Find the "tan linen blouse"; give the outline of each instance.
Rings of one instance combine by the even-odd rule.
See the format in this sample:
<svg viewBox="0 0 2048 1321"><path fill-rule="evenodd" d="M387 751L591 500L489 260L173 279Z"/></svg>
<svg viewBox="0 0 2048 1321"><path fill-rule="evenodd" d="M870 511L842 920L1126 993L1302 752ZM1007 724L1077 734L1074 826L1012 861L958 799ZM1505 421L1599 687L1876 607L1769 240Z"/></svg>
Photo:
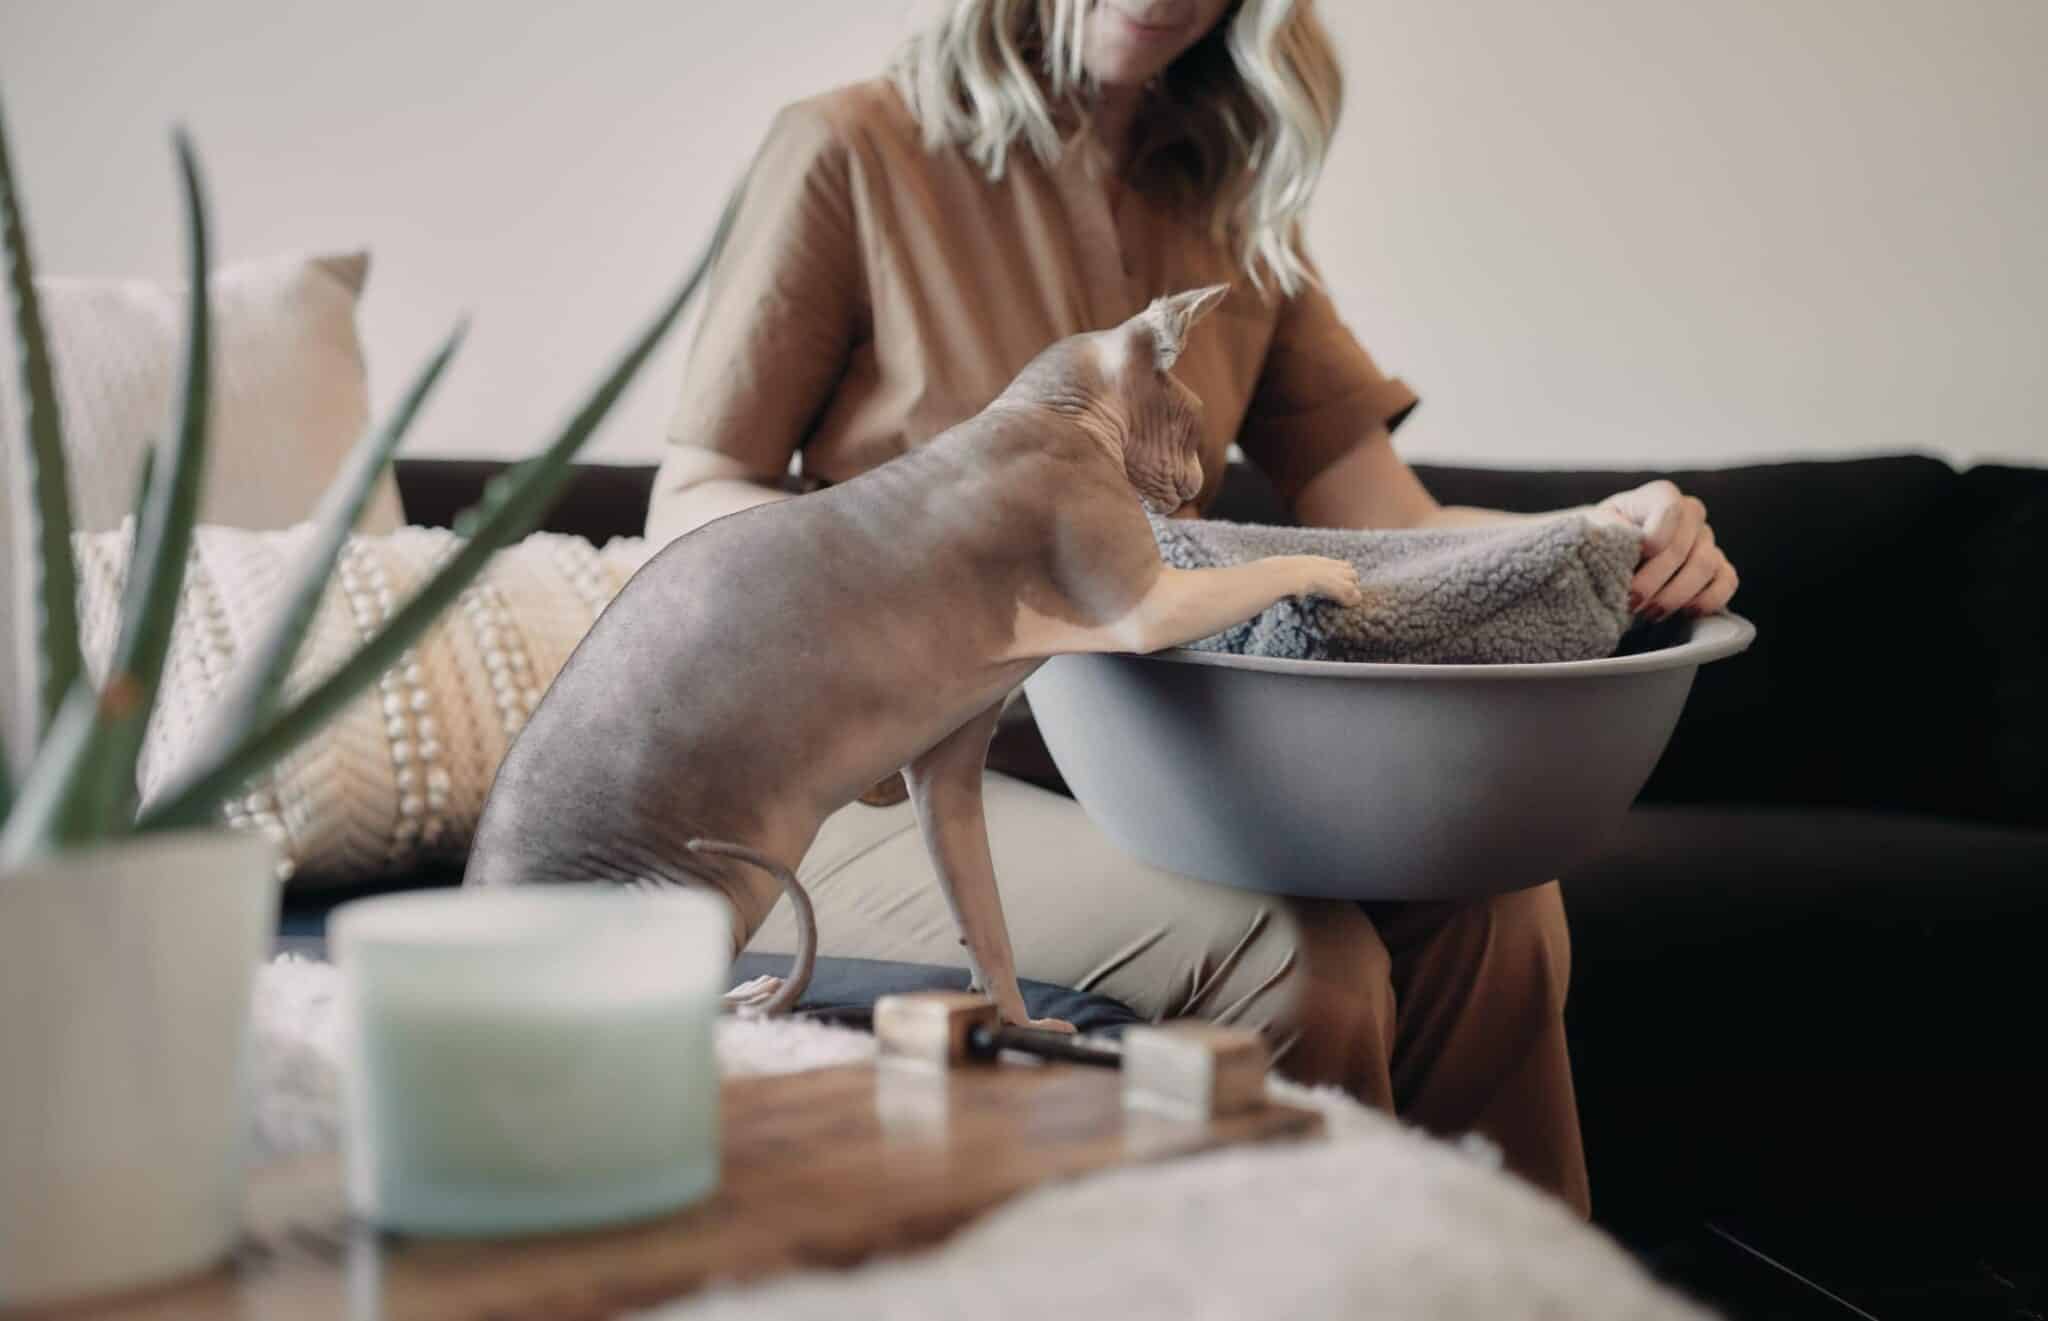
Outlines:
<svg viewBox="0 0 2048 1321"><path fill-rule="evenodd" d="M1174 371L1205 403L1204 483L1196 506L1212 501L1233 439L1290 501L1310 479L1363 438L1374 423L1394 426L1417 401L1405 383L1382 374L1316 286L1285 299L1260 294L1200 222L1128 187L1112 205L1100 142L1078 130L1051 167L1018 143L997 182L960 149L927 151L906 105L887 79L874 79L792 104L777 116L757 159L689 354L668 441L730 454L765 479L784 472L795 449L804 476L840 482L920 444L983 408L1053 339L1119 324L1157 295L1228 281L1232 292L1194 332ZM656 508L673 493L657 480Z"/></svg>

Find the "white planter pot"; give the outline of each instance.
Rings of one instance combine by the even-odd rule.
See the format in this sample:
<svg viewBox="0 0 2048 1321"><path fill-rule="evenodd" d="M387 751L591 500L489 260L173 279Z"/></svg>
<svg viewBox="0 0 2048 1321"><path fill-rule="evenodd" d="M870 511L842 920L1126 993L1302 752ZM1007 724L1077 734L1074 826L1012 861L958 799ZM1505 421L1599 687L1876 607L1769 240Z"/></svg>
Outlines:
<svg viewBox="0 0 2048 1321"><path fill-rule="evenodd" d="M278 891L275 846L263 834L211 828L156 836L64 854L0 874L0 1308L131 1287L201 1269L222 1257L236 1238L242 1209L246 1044L253 976L273 938Z"/></svg>

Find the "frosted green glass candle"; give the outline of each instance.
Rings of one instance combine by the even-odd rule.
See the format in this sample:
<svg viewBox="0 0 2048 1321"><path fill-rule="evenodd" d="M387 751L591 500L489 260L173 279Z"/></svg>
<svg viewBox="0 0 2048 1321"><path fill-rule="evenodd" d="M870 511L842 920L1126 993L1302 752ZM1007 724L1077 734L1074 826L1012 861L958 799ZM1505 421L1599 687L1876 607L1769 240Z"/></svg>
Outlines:
<svg viewBox="0 0 2048 1321"><path fill-rule="evenodd" d="M531 887L504 891L449 890L384 896L343 905L330 917L330 936L341 973L345 1165L350 1209L385 1228L420 1234L462 1235L542 1232L639 1219L687 1205L712 1191L718 1179L719 1099L711 1028L729 969L731 921L721 900L689 891L650 892L578 887Z"/></svg>

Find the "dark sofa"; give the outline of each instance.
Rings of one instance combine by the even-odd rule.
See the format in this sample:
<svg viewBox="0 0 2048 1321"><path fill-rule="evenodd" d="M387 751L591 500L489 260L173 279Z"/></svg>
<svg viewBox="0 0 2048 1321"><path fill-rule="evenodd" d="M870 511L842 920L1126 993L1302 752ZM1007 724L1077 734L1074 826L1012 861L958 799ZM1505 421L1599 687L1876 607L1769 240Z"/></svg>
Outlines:
<svg viewBox="0 0 2048 1321"><path fill-rule="evenodd" d="M1605 855L1564 879L1575 953L1569 1027L1599 1217L1654 1242L1658 1221L1713 1214L1746 1228L1750 1242L1801 1242L1820 1218L1873 1254L1881 1243L1930 1234L1938 1220L1961 1241L2006 1241L2015 1224L2048 1227L2048 987L2039 952L2048 936L2048 588L2039 569L2048 544L2048 470L1980 466L1960 474L1938 459L1905 456L1673 474L1702 500L1744 582L1734 607L1758 624L1758 640L1744 656L1703 669L1666 755ZM1424 480L1443 501L1533 510L1588 501L1649 475L1424 470Z"/></svg>
<svg viewBox="0 0 2048 1321"><path fill-rule="evenodd" d="M1703 670L1663 762L1604 854L1564 879L1575 939L1570 1029L1599 1219L1653 1236L1660 1221L1724 1212L1772 1216L1964 1216L2038 1207L2048 1162L2048 973L2048 588L2048 470L1980 466L1961 473L1933 457L1896 456L1671 473L1706 502L1721 542L1744 575L1736 607L1759 627L1750 652ZM1651 474L1420 467L1420 476L1441 501L1534 511L1592 502ZM546 526L596 539L639 534L652 468L586 465ZM397 465L410 520L445 525L498 465L416 458ZM1242 519L1277 519L1279 506L1250 470L1233 470L1220 513ZM840 999L871 994L905 969L839 967L825 985ZM1062 1005L1115 1022L1117 1005Z"/></svg>

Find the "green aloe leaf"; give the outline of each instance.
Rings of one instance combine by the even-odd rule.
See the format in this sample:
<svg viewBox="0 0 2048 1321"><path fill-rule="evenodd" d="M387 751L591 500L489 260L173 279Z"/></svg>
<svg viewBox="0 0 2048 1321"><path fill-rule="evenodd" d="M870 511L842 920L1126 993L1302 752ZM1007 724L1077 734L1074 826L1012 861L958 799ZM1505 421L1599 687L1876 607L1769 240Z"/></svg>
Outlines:
<svg viewBox="0 0 2048 1321"><path fill-rule="evenodd" d="M209 299L210 267L204 199L194 152L185 132L174 133L186 209L190 287L184 375L172 446L149 470L150 483L138 526L122 607L122 625L109 674L109 688L126 680L136 686L138 701L116 713L107 711L110 760L103 768L106 785L93 807L97 832L118 833L132 822L136 806L136 767L160 685L193 540L210 440L211 333Z"/></svg>
<svg viewBox="0 0 2048 1321"><path fill-rule="evenodd" d="M421 371L389 420L360 440L313 517L316 531L298 561L296 578L285 597L283 608L273 617L227 685L208 720L205 733L193 741L192 763L220 760L272 715L279 695L328 584L342 546L360 518L375 485L468 332L466 323L459 325Z"/></svg>
<svg viewBox="0 0 2048 1321"><path fill-rule="evenodd" d="M210 365L209 260L203 192L189 138L180 130L174 136L187 220L187 255L191 281L183 382L174 426L150 475L122 602L122 624L104 687L95 695L84 673L74 681L9 818L0 854L15 860L46 849L77 845L126 831L135 810L136 766L160 681L190 549L206 455Z"/></svg>
<svg viewBox="0 0 2048 1321"><path fill-rule="evenodd" d="M0 871L21 865L66 843L83 843L61 830L65 809L90 761L99 730L99 698L86 675L81 674L68 692L41 745L0 834Z"/></svg>
<svg viewBox="0 0 2048 1321"><path fill-rule="evenodd" d="M144 810L137 827L145 831L192 826L211 819L217 804L313 734L399 658L469 584L498 550L523 538L536 527L571 474L572 460L691 299L721 248L735 209L730 200L713 238L684 282L546 449L490 482L477 506L458 519L455 530L467 540L386 622L364 646L293 705L235 748L182 776Z"/></svg>
<svg viewBox="0 0 2048 1321"><path fill-rule="evenodd" d="M0 118L0 235L4 235L6 275L16 336L26 424L24 477L31 496L27 504L36 554L28 561L34 580L37 669L30 681L35 690L37 743L45 736L72 681L83 671L76 600L76 575L70 541L73 522L67 466L49 346L35 287L32 259L6 138L4 118ZM0 598L12 605L13 583L0 584Z"/></svg>
<svg viewBox="0 0 2048 1321"><path fill-rule="evenodd" d="M131 509L136 525L140 526L149 504L154 476L158 444L154 443L143 451L136 483L136 494L132 502Z"/></svg>

